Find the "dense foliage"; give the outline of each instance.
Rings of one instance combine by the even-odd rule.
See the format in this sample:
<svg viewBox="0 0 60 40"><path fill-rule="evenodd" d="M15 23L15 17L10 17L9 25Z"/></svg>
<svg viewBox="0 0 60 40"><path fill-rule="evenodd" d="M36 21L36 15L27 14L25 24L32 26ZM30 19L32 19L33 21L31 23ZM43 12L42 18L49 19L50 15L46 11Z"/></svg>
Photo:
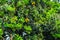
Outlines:
<svg viewBox="0 0 60 40"><path fill-rule="evenodd" d="M59 19L60 15L59 12L60 14L59 10L60 12L60 3L55 2L48 0L0 0L0 40L2 40L6 38L5 35L9 34L8 35L10 36L11 40L57 40L59 38L60 40L60 17Z"/></svg>

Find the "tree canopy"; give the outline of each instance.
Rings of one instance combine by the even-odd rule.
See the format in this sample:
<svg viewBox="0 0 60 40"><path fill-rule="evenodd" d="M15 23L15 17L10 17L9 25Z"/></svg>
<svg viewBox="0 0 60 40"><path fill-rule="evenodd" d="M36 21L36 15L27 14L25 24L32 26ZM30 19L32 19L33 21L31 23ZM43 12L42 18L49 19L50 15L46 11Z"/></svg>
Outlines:
<svg viewBox="0 0 60 40"><path fill-rule="evenodd" d="M8 34L10 37L12 37L12 40L45 40L43 39L48 40L55 40L56 39L57 40L59 38L60 40L60 3L49 0L0 0L0 38L1 40L5 38L6 37L4 36ZM7 32L7 34L6 33L4 32ZM12 36L11 35L12 33Z"/></svg>

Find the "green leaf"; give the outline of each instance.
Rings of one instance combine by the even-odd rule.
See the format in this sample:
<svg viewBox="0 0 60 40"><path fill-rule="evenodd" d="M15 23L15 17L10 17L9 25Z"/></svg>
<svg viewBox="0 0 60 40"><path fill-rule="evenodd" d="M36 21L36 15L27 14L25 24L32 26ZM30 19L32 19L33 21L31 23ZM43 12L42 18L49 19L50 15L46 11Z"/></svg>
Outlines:
<svg viewBox="0 0 60 40"><path fill-rule="evenodd" d="M53 34L54 37L59 38L60 38L60 34Z"/></svg>
<svg viewBox="0 0 60 40"><path fill-rule="evenodd" d="M16 24L17 18L17 16L15 16L10 19L11 23L12 23Z"/></svg>
<svg viewBox="0 0 60 40"><path fill-rule="evenodd" d="M22 17L18 20L23 23L25 22L25 19Z"/></svg>
<svg viewBox="0 0 60 40"><path fill-rule="evenodd" d="M29 3L29 0L23 0L24 3L27 4Z"/></svg>
<svg viewBox="0 0 60 40"><path fill-rule="evenodd" d="M0 11L0 16L4 16L4 11Z"/></svg>
<svg viewBox="0 0 60 40"><path fill-rule="evenodd" d="M6 9L11 12L15 12L15 7L13 7L10 5L6 5Z"/></svg>
<svg viewBox="0 0 60 40"><path fill-rule="evenodd" d="M3 34L3 31L4 30L0 29L0 38Z"/></svg>
<svg viewBox="0 0 60 40"><path fill-rule="evenodd" d="M22 2L20 1L17 2L17 7L22 5Z"/></svg>
<svg viewBox="0 0 60 40"><path fill-rule="evenodd" d="M16 28L21 29L23 25L19 23L16 25Z"/></svg>
<svg viewBox="0 0 60 40"><path fill-rule="evenodd" d="M15 34L13 40L23 40L23 38L17 34Z"/></svg>
<svg viewBox="0 0 60 40"><path fill-rule="evenodd" d="M31 26L24 26L24 29L28 31L31 31L32 30Z"/></svg>
<svg viewBox="0 0 60 40"><path fill-rule="evenodd" d="M27 33L30 34L32 30L31 26L26 26L25 24L24 28Z"/></svg>

